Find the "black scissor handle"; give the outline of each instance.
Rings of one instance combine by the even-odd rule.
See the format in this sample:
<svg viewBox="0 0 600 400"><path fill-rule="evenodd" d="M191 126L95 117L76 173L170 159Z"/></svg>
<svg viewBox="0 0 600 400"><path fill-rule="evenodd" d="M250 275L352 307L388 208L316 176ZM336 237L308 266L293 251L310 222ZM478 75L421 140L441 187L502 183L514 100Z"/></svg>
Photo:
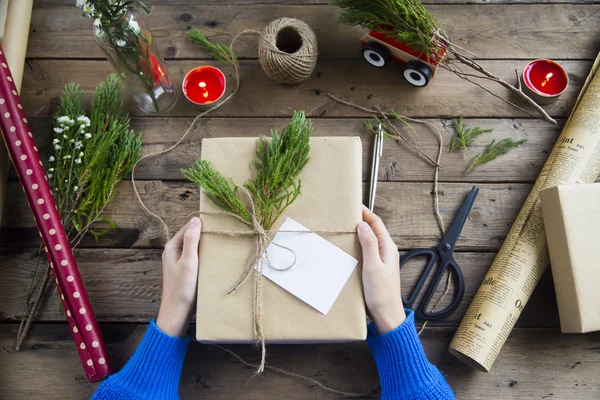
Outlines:
<svg viewBox="0 0 600 400"><path fill-rule="evenodd" d="M438 257L435 248L425 248L423 249L415 249L408 252L400 257L399 267L400 271L408 261L417 257L424 256L428 258L427 264L424 270L421 274L417 282L413 288L408 298L409 299L402 298L405 308L413 309L414 304L424 285L431 271L435 266Z"/></svg>
<svg viewBox="0 0 600 400"><path fill-rule="evenodd" d="M445 261L437 271L433 281L428 290L426 297L419 308L415 312L416 317L425 320L436 320L445 318L454 312L458 307L463 299L465 290L464 283L464 277L462 271L453 259L451 260ZM452 270L452 277L456 283L454 296L452 302L442 310L429 312L427 310L432 299L447 269Z"/></svg>

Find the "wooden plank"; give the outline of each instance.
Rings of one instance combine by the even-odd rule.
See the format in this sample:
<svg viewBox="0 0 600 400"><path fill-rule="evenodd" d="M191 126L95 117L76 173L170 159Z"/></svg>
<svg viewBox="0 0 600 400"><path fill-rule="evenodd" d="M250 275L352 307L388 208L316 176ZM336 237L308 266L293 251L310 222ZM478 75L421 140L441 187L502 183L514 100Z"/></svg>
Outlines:
<svg viewBox="0 0 600 400"><path fill-rule="evenodd" d="M329 92L366 106L379 105L385 109L392 108L402 114L415 117L455 117L461 113L468 117L478 117L511 118L529 116L447 71L441 71L426 88L414 88L403 80L400 67L394 64L380 71L360 60L322 60L317 66L316 71L309 80L294 86L283 86L272 81L263 73L257 61L241 61L241 89L229 104L214 112L211 116L259 117L276 116L290 116L293 110L304 109L311 117L338 117L369 116L369 114L335 103L325 95ZM26 72L22 93L23 105L29 116L48 116L55 110L65 83L71 80L82 85L88 103L94 89L112 70L107 61L58 60L36 60L29 63L31 68ZM569 72L571 84L558 101L546 107L549 113L556 117L568 117L570 110L589 71L590 61L566 61L562 63ZM526 61L482 61L482 65L509 82L515 82L515 69L523 69ZM170 69L174 81L178 86L186 72L198 65L200 61L186 60L175 60L170 62ZM179 102L168 116L196 116L200 111L181 95ZM490 83L483 83L502 96L507 95L506 90ZM133 115L144 115L128 100L128 108ZM231 68L223 67L227 75L233 73ZM229 91L234 81L230 76Z"/></svg>
<svg viewBox="0 0 600 400"><path fill-rule="evenodd" d="M456 44L469 49L481 58L502 59L528 59L545 58L568 59L594 59L600 44L600 5L533 4L511 5L444 5L432 4L426 8L436 16L439 25L445 29ZM205 53L200 51L186 39L186 30L199 27L214 42L229 44L236 33L250 29L261 30L272 21L281 17L293 17L305 21L317 34L320 59L361 59L359 40L366 30L335 24L340 8L325 4L311 5L273 4L266 2L241 8L222 4L174 4L157 3L152 7L152 13L146 17L164 56L170 58L211 58ZM72 5L41 3L37 2L32 18L32 29L28 49L28 58L104 58L91 33L92 21L81 17L81 11ZM239 40L235 50L241 58L257 58L257 37L253 36ZM77 36L76 42L70 39Z"/></svg>
<svg viewBox="0 0 600 400"><path fill-rule="evenodd" d="M597 377L600 370L600 334L576 335L565 335L556 330L514 329L490 373L478 373L449 354L446 349L454 332L453 328L430 328L420 337L430 361L440 368L460 399L475 400L492 397L496 399L597 399L600 395ZM88 399L97 386L86 382L66 324L35 324L30 338L21 352L12 351L17 325L0 325L0 347L3 351L0 373L3 389L15 398L74 399ZM340 397L310 387L300 381L268 372L251 380L252 371L216 347L191 343L181 377L180 390L181 398L226 399L336 399ZM274 345L268 347L269 364L317 379L332 387L349 392L361 392L378 384L376 369L367 345L362 343L317 345ZM146 329L145 325L101 324L113 364L119 369L124 365L137 346ZM251 362L256 362L259 356L254 346L226 346ZM61 382L57 386L47 382Z"/></svg>
<svg viewBox="0 0 600 400"><path fill-rule="evenodd" d="M402 249L432 246L438 243L440 232L433 214L431 195L432 187L431 183L381 182L378 187L376 211L384 220L393 237ZM494 251L499 248L531 188L530 184L504 184L481 184L479 196L463 229L457 248L463 251ZM81 247L126 248L132 247L163 248L164 236L160 222L143 211L136 199L130 182L121 182L114 199L107 207L102 216L114 221L119 228L96 241L90 237L81 242ZM195 184L182 182L138 181L138 189L147 206L167 220L172 235L184 224L186 216L198 211L199 199L199 189ZM39 237L19 183L11 180L8 185L8 197L4 212L0 243L3 247L21 246L38 247ZM449 224L473 185L468 183L444 183L439 185L441 214L445 223Z"/></svg>
<svg viewBox="0 0 600 400"><path fill-rule="evenodd" d="M96 315L101 321L146 322L157 315L160 304L162 283L161 250L135 249L82 249L76 251L78 265L84 280ZM0 257L0 320L20 320L24 310L23 302L30 283L30 275L34 268L37 252L36 248L26 250L5 250ZM447 319L432 324L447 326L458 326L467 308L479 287L496 253L460 253L456 254L457 260L463 271L466 280L465 297L457 311ZM559 323L551 274L547 273L537 287L531 300L518 322L518 326L527 327L559 327ZM59 305L58 296L52 294L38 315L38 321L63 321L65 317ZM405 298L409 295L422 271L418 264L409 264L402 272L402 288ZM454 297L451 291L446 300L439 306L441 310ZM42 272L37 277L35 287L43 280ZM40 267L45 268L44 259Z"/></svg>
<svg viewBox="0 0 600 400"><path fill-rule="evenodd" d="M443 134L445 144L442 159L442 167L439 180L457 182L468 180L472 182L533 182L537 177L563 125L553 126L539 120L474 119L466 121L467 125L495 129L491 133L478 137L470 150L471 157L479 153L494 139L499 140L507 137L528 139L528 143L464 176L464 172L469 158L462 152L449 152L451 139L454 133L452 121L429 119ZM208 118L200 121L185 142L173 151L141 163L136 172L136 179L149 180L182 180L180 168L187 168L200 158L203 138L256 136L267 135L271 129L281 129L289 120L278 118L254 118L250 119L226 118ZM431 180L433 171L430 163L404 144L386 139L380 168L379 181L417 181L426 182ZM192 122L192 118L133 118L132 127L141 134L144 142L142 154L154 153L173 145ZM373 136L365 127L363 119L325 119L315 118L313 122L313 136L360 136L363 143L363 181L369 181L371 164ZM43 159L47 159L52 139L50 118L29 118L36 143L41 152ZM435 159L438 149L437 136L428 128L415 124L418 134L418 143L426 153ZM407 138L415 142L413 134L401 124L396 124ZM16 179L15 171L11 170L11 178Z"/></svg>

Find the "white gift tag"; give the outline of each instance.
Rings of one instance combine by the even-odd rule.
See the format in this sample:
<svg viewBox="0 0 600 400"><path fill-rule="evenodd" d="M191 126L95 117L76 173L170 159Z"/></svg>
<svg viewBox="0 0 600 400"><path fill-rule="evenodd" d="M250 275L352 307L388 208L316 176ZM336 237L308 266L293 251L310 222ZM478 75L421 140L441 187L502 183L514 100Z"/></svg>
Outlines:
<svg viewBox="0 0 600 400"><path fill-rule="evenodd" d="M356 259L315 233L291 232L282 231L305 231L310 232L310 230L288 217L281 226L280 230L273 239L274 243L292 249L296 255L296 261L293 267L286 270L278 270L293 264L294 257L291 252L272 243L267 248L268 263L263 254L263 275L281 287L324 314L328 313L358 263Z"/></svg>

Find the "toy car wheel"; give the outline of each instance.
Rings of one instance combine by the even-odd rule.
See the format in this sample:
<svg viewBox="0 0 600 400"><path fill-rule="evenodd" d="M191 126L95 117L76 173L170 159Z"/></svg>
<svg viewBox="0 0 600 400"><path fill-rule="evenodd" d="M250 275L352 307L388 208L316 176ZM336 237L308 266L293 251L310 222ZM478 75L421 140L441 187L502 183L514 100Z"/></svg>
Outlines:
<svg viewBox="0 0 600 400"><path fill-rule="evenodd" d="M430 68L426 65L420 62L415 61L411 61L407 63L406 68L404 72L404 77L407 82L414 86L419 87L423 87L427 85L432 77L432 72Z"/></svg>
<svg viewBox="0 0 600 400"><path fill-rule="evenodd" d="M377 43L368 43L363 46L362 54L366 61L373 66L378 67L384 67L389 59L390 56L389 51L385 46L380 45Z"/></svg>

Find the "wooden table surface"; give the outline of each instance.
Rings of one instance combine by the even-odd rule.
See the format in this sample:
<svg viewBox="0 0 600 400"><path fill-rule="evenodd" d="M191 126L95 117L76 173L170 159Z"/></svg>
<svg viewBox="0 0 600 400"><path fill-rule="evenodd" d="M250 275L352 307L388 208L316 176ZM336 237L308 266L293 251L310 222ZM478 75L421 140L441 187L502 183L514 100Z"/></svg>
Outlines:
<svg viewBox="0 0 600 400"><path fill-rule="evenodd" d="M551 275L546 272L489 374L476 372L447 353L447 346L548 155L600 47L600 1L520 0L427 0L428 7L456 43L476 53L484 66L510 82L529 60L549 57L564 64L572 81L566 93L546 110L560 122L558 128L532 118L443 70L427 88L415 89L403 81L400 68L393 64L379 71L361 59L359 41L362 31L333 23L339 10L318 0L192 0L152 1L148 21L178 85L187 71L201 63L216 64L184 38L187 30L198 27L214 42L227 43L242 29L259 29L280 16L296 17L308 23L317 33L321 53L315 73L308 81L288 88L267 79L257 62L256 37L242 37L236 50L241 60L241 90L230 103L196 125L188 141L172 152L140 165L137 186L148 206L167 218L197 211L199 188L185 181L178 171L199 157L202 137L257 136L284 125L294 109L303 109L314 120L314 135L360 135L364 146L364 182L368 182L372 137L363 127L368 115L330 101L327 92L366 106L380 105L406 115L426 118L441 129L445 142L440 179L440 207L447 225L474 182L482 189L461 235L456 256L466 276L466 295L460 308L448 320L430 324L421 337L430 360L441 368L460 399L600 399L600 334L561 335ZM97 386L86 381L63 314L53 293L37 320L22 351L14 351L15 338L40 240L16 175L11 172L0 240L0 399L42 399L88 398ZM157 315L161 293L161 226L138 206L130 180L120 183L116 197L104 213L120 227L97 241L86 237L75 253L115 368L121 368L136 347L150 320ZM33 12L22 97L39 148L48 150L51 139L51 114L55 111L64 84L71 80L82 84L88 103L92 89L112 71L92 37L91 21L82 17L70 0L36 0ZM386 140L380 171L377 210L401 249L434 245L440 236L431 208L432 168L405 146ZM248 382L253 372L215 347L191 344L180 385L182 398L233 399L328 399L339 398L297 380L269 373ZM341 390L359 392L378 384L375 366L366 343L269 346L269 364L318 379ZM479 152L494 138L527 138L529 143L465 176L466 156L448 151L452 130L451 119L464 113L468 124L495 130L478 138L473 153ZM146 117L127 99L134 129L143 134L145 155L173 144L198 112L182 99L167 116ZM435 156L437 143L430 131L419 130L418 139L424 151ZM230 346L248 360L255 363L260 353L250 346ZM409 275L402 282L406 291L415 278ZM169 224L173 233L183 224L181 220Z"/></svg>

